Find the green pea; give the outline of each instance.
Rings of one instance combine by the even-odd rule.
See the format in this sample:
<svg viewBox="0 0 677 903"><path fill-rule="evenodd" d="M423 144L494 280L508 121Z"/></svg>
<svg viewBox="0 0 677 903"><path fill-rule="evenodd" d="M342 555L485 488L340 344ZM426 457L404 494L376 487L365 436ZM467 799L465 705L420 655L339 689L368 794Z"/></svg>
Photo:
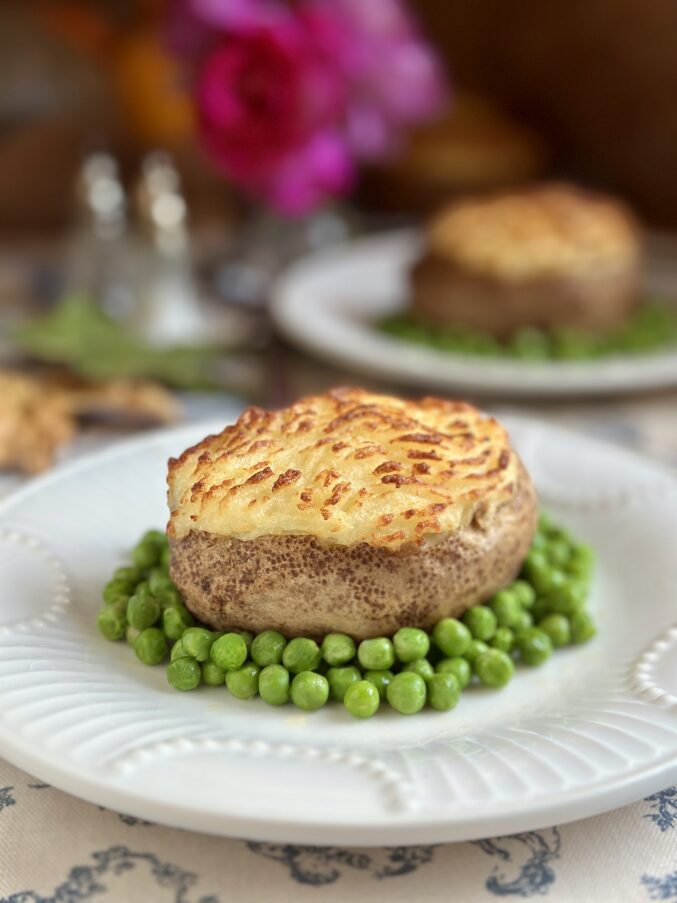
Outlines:
<svg viewBox="0 0 677 903"><path fill-rule="evenodd" d="M388 639L384 637L363 640L359 645L357 655L361 667L366 670L383 670L391 668L395 661L395 654L392 642Z"/></svg>
<svg viewBox="0 0 677 903"><path fill-rule="evenodd" d="M432 636L434 644L448 657L454 657L463 655L469 647L472 640L472 635L466 625L454 618L444 618L435 625Z"/></svg>
<svg viewBox="0 0 677 903"><path fill-rule="evenodd" d="M305 711L314 711L322 707L327 701L329 694L329 685L326 677L312 671L306 670L298 673L294 676L291 686L291 700L299 708Z"/></svg>
<svg viewBox="0 0 677 903"><path fill-rule="evenodd" d="M539 530L537 530L533 536L531 545L529 551L536 550L540 551L544 551L547 546L549 542L547 537L545 533Z"/></svg>
<svg viewBox="0 0 677 903"><path fill-rule="evenodd" d="M255 663L262 667L265 667L272 664L279 664L282 660L283 651L286 645L286 640L282 634L275 630L265 630L257 635L253 640L251 646L251 656Z"/></svg>
<svg viewBox="0 0 677 903"><path fill-rule="evenodd" d="M182 643L187 653L199 662L205 662L210 656L211 649L214 641L212 632L206 628L198 627L190 627L185 629L181 637Z"/></svg>
<svg viewBox="0 0 677 903"><path fill-rule="evenodd" d="M522 610L519 617L516 622L513 629L514 633L527 629L533 625L533 618L531 614L528 610Z"/></svg>
<svg viewBox="0 0 677 903"><path fill-rule="evenodd" d="M571 629L569 621L564 615L553 613L538 622L538 628L546 633L549 637L554 648L565 646L571 641Z"/></svg>
<svg viewBox="0 0 677 903"><path fill-rule="evenodd" d="M114 579L108 582L104 587L102 593L102 597L105 604L114 604L122 600L126 600L130 593L130 586L127 581Z"/></svg>
<svg viewBox="0 0 677 903"><path fill-rule="evenodd" d="M184 606L165 608L162 612L162 628L166 636L172 640L178 640L189 627L193 626L194 620L191 614Z"/></svg>
<svg viewBox="0 0 677 903"><path fill-rule="evenodd" d="M570 622L571 628L571 642L575 644L580 644L588 641L594 637L597 631L591 616L585 610L579 610L573 614Z"/></svg>
<svg viewBox="0 0 677 903"><path fill-rule="evenodd" d="M152 529L145 532L140 541L139 544L147 544L154 545L160 548L168 547L168 537L163 531Z"/></svg>
<svg viewBox="0 0 677 903"><path fill-rule="evenodd" d="M510 680L514 671L513 661L507 653L497 649L491 649L479 655L475 663L475 670L482 684L488 687L497 688L505 686Z"/></svg>
<svg viewBox="0 0 677 903"><path fill-rule="evenodd" d="M489 606L494 613L499 627L513 627L518 621L523 610L517 594L512 589L506 589L498 592L490 601Z"/></svg>
<svg viewBox="0 0 677 903"><path fill-rule="evenodd" d="M158 593L157 599L162 609L173 607L184 606L184 600L179 590L174 586L161 588Z"/></svg>
<svg viewBox="0 0 677 903"><path fill-rule="evenodd" d="M463 617L463 621L470 631L474 638L485 642L492 638L497 628L497 621L496 616L492 610L486 606L478 605L466 611Z"/></svg>
<svg viewBox="0 0 677 903"><path fill-rule="evenodd" d="M148 583L151 593L156 597L162 593L163 591L175 589L175 586L172 580L166 575L162 569L158 568L154 568L148 576Z"/></svg>
<svg viewBox="0 0 677 903"><path fill-rule="evenodd" d="M514 645L514 633L509 627L499 627L496 632L490 643L491 648L497 649L506 653L510 652Z"/></svg>
<svg viewBox="0 0 677 903"><path fill-rule="evenodd" d="M577 611L583 607L587 599L588 591L586 585L577 580L570 580L566 584L548 596L548 601L552 612L571 616Z"/></svg>
<svg viewBox="0 0 677 903"><path fill-rule="evenodd" d="M379 670L369 670L364 673L364 678L374 685L377 689L381 698L385 700L387 687L394 675L392 671L387 669L381 669Z"/></svg>
<svg viewBox="0 0 677 903"><path fill-rule="evenodd" d="M108 605L101 608L97 616L97 626L100 632L107 640L114 641L121 640L125 635L127 624L124 605Z"/></svg>
<svg viewBox="0 0 677 903"><path fill-rule="evenodd" d="M564 538L559 538L552 541L549 546L546 553L550 562L556 567L561 568L565 568L571 556L571 549L569 544Z"/></svg>
<svg viewBox="0 0 677 903"><path fill-rule="evenodd" d="M349 636L345 634L335 633L330 633L324 637L321 648L322 655L325 661L331 666L338 666L346 664L353 659L356 653L356 645L353 639Z"/></svg>
<svg viewBox="0 0 677 903"><path fill-rule="evenodd" d="M218 665L226 671L233 671L242 667L247 659L247 648L244 640L238 633L230 632L221 636L213 642L209 653L212 660Z"/></svg>
<svg viewBox="0 0 677 903"><path fill-rule="evenodd" d="M558 525L554 525L548 530L549 546L550 550L554 544L561 543L566 546L567 550L570 550L573 545L573 540L570 534L565 528Z"/></svg>
<svg viewBox="0 0 677 903"><path fill-rule="evenodd" d="M519 330L510 340L510 350L516 357L527 360L540 360L547 359L550 355L550 349L548 336L542 330L530 327L526 327Z"/></svg>
<svg viewBox="0 0 677 903"><path fill-rule="evenodd" d="M438 711L448 711L454 708L460 699L461 689L458 679L452 672L437 672L427 682L427 697L429 705L434 709Z"/></svg>
<svg viewBox="0 0 677 903"><path fill-rule="evenodd" d="M170 661L174 661L176 659L180 657L190 657L184 648L181 639L178 639L172 646L170 652Z"/></svg>
<svg viewBox="0 0 677 903"><path fill-rule="evenodd" d="M472 674L472 669L470 663L464 658L458 656L453 658L446 658L437 663L434 670L438 673L449 673L455 676L461 689L467 687L471 680Z"/></svg>
<svg viewBox="0 0 677 903"><path fill-rule="evenodd" d="M156 600L151 596L146 597L135 594L128 600L126 613L127 615L127 620L130 625L140 630L144 630L154 625L159 618L160 614L160 607Z"/></svg>
<svg viewBox="0 0 677 903"><path fill-rule="evenodd" d="M261 669L251 661L237 670L233 670L225 672L225 677L226 685L230 693L238 699L245 700L254 698L258 693L259 674Z"/></svg>
<svg viewBox="0 0 677 903"><path fill-rule="evenodd" d="M138 568L129 566L121 566L116 569L113 574L113 581L110 582L121 581L126 585L130 591L134 589L137 584L142 580L142 573Z"/></svg>
<svg viewBox="0 0 677 903"><path fill-rule="evenodd" d="M162 548L160 559L160 563L163 569L168 572L170 566L171 558L171 554L169 546Z"/></svg>
<svg viewBox="0 0 677 903"><path fill-rule="evenodd" d="M423 658L405 664L402 669L403 672L411 672L419 674L425 680L429 679L434 675L435 670L430 662L427 659Z"/></svg>
<svg viewBox="0 0 677 903"><path fill-rule="evenodd" d="M402 714L414 714L422 709L426 701L426 683L422 677L414 672L402 672L395 675L386 688L386 694L387 700L391 707Z"/></svg>
<svg viewBox="0 0 677 903"><path fill-rule="evenodd" d="M280 664L270 664L262 668L259 677L258 691L263 701L271 705L282 705L288 702L290 691L290 679L289 672Z"/></svg>
<svg viewBox="0 0 677 903"><path fill-rule="evenodd" d="M574 575L583 578L589 578L593 569L595 557L594 551L589 547L581 544L577 544L572 547L570 559L568 563L567 570Z"/></svg>
<svg viewBox="0 0 677 903"><path fill-rule="evenodd" d="M248 655L250 654L252 644L254 639L254 635L251 631L245 630L238 631L240 635L244 641L246 646ZM218 634L222 636L224 632Z"/></svg>
<svg viewBox="0 0 677 903"><path fill-rule="evenodd" d="M206 660L201 665L201 670L202 682L208 686L224 686L226 671L210 660Z"/></svg>
<svg viewBox="0 0 677 903"><path fill-rule="evenodd" d="M553 567L543 555L543 564L533 565L529 576L530 580L533 586L539 594L549 594L559 589L567 583L566 576L562 570Z"/></svg>
<svg viewBox="0 0 677 903"><path fill-rule="evenodd" d="M557 358L565 360L579 360L591 357L594 344L594 339L583 333L577 331L561 329L553 332L553 355Z"/></svg>
<svg viewBox="0 0 677 903"><path fill-rule="evenodd" d="M489 650L489 646L484 642L480 640L472 640L470 645L463 656L473 668L478 656L483 653Z"/></svg>
<svg viewBox="0 0 677 903"><path fill-rule="evenodd" d="M144 580L137 584L133 595L135 595L141 598L146 599L153 598L149 585L147 580Z"/></svg>
<svg viewBox="0 0 677 903"><path fill-rule="evenodd" d="M380 705L380 695L378 690L374 684L367 680L358 680L347 688L343 701L346 708L350 714L357 718L363 719L373 716L377 711Z"/></svg>
<svg viewBox="0 0 677 903"><path fill-rule="evenodd" d="M517 598L522 607L528 609L532 607L536 599L536 592L532 585L526 581L517 579L519 580L514 581L510 588Z"/></svg>
<svg viewBox="0 0 677 903"><path fill-rule="evenodd" d="M188 657L180 657L169 663L166 672L168 683L177 690L186 691L192 690L198 687L201 681L201 668L199 663L192 658Z"/></svg>
<svg viewBox="0 0 677 903"><path fill-rule="evenodd" d="M135 642L137 638L142 631L129 625L126 627L125 638L127 644L133 647Z"/></svg>
<svg viewBox="0 0 677 903"><path fill-rule="evenodd" d="M346 690L351 684L361 680L362 676L358 668L354 666L344 666L342 667L331 667L327 672L326 677L329 683L330 695L332 699L339 702L343 702Z"/></svg>
<svg viewBox="0 0 677 903"><path fill-rule="evenodd" d="M298 674L302 672L315 670L320 664L321 660L321 653L318 644L312 639L302 637L298 637L289 641L283 652L282 662L287 669L293 674Z"/></svg>
<svg viewBox="0 0 677 903"><path fill-rule="evenodd" d="M546 591L549 578L550 566L544 551L537 549L533 549L528 552L523 564L523 571L529 582L537 592L542 592Z"/></svg>
<svg viewBox="0 0 677 903"><path fill-rule="evenodd" d="M135 566L143 571L151 569L159 563L160 555L160 550L158 546L151 542L142 541L132 550L132 560Z"/></svg>
<svg viewBox="0 0 677 903"><path fill-rule="evenodd" d="M156 665L162 662L168 654L168 646L166 638L161 630L155 627L151 627L141 631L134 643L134 651L138 659L146 665Z"/></svg>
<svg viewBox="0 0 677 903"><path fill-rule="evenodd" d="M395 654L398 660L405 663L413 662L420 659L424 659L427 655L430 647L430 640L428 635L422 629L407 627L398 629L393 638L393 643Z"/></svg>
<svg viewBox="0 0 677 903"><path fill-rule="evenodd" d="M548 634L537 628L531 627L518 633L516 638L522 661L529 666L538 666L547 660L550 656L552 652L552 644Z"/></svg>

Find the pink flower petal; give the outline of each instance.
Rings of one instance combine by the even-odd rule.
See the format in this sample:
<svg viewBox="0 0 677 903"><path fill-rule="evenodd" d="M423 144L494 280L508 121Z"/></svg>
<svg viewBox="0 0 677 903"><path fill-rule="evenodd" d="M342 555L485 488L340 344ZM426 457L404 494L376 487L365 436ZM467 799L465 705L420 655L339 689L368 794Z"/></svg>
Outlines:
<svg viewBox="0 0 677 903"><path fill-rule="evenodd" d="M345 144L338 134L327 133L317 133L304 148L287 158L264 193L271 204L284 214L294 216L303 215L318 206L329 198L342 194L354 184L355 173Z"/></svg>
<svg viewBox="0 0 677 903"><path fill-rule="evenodd" d="M257 28L264 26L273 26L290 17L289 7L284 3L277 0L189 0L196 15L207 24L225 31L232 29L240 30Z"/></svg>

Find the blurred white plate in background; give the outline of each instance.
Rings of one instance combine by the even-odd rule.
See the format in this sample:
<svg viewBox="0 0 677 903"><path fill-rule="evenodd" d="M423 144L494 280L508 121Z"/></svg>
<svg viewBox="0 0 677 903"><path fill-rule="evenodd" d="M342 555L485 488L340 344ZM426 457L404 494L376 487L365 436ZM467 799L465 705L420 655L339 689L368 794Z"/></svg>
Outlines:
<svg viewBox="0 0 677 903"><path fill-rule="evenodd" d="M361 238L302 259L286 271L273 287L271 313L278 330L292 343L322 359L351 370L404 385L505 396L560 396L623 393L677 385L677 349L641 356L624 356L586 362L535 362L473 357L440 351L383 334L372 325L380 318L407 307L408 269L421 250L419 233L407 230ZM650 242L646 282L647 293L663 297L677 294L677 255L674 241L657 238L655 252Z"/></svg>

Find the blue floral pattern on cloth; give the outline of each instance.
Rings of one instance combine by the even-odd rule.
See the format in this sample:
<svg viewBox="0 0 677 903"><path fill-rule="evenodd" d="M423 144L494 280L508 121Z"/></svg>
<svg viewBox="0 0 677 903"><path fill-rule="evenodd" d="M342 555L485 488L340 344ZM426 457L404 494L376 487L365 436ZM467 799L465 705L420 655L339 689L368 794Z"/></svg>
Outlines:
<svg viewBox="0 0 677 903"><path fill-rule="evenodd" d="M114 812L103 806L96 807L101 811L106 812L110 812L116 816L121 822L129 826L135 826L152 827L156 826L156 823L134 816L121 813Z"/></svg>
<svg viewBox="0 0 677 903"><path fill-rule="evenodd" d="M208 880L203 868L185 869L158 853L119 844L81 854L86 861L68 868L67 864L52 878L61 882L45 894L30 887L19 890L3 886L0 903L80 903L102 899L116 901L126 899L125 880L140 881L144 900L177 903L225 903L221 874L216 879L216 887L204 887L201 882ZM233 846L279 864L290 881L313 888L335 885L353 874L372 885L384 879L410 875L429 865L444 866L444 848L434 845L363 849L240 841ZM566 869L559 867L562 839L558 827L477 841L472 844L491 859L473 875L476 891L494 897L517 897L525 899L547 896L566 899ZM634 810L637 826L644 824L644 833L657 839L664 835L669 847L672 838L677 838L677 786L672 786L645 798ZM642 864L631 866L624 879L634 882L638 900L677 902L677 873L673 856L653 861L663 865L654 868L655 873L642 873ZM11 829L13 814L7 818L6 810L14 806L19 816L24 792L54 789L27 777L25 781L10 780L0 788L0 825L5 824ZM155 827L142 819L111 811L99 806L99 810L120 821L123 832L140 826ZM205 891L218 889L218 893L204 896Z"/></svg>
<svg viewBox="0 0 677 903"><path fill-rule="evenodd" d="M11 794L14 788L12 786L8 786L0 789L0 812L6 808L10 806L15 805L15 800Z"/></svg>
<svg viewBox="0 0 677 903"><path fill-rule="evenodd" d="M673 786L647 797L646 801L651 803L650 807L651 811L645 814L644 818L650 819L662 832L675 828L677 825L677 786Z"/></svg>
<svg viewBox="0 0 677 903"><path fill-rule="evenodd" d="M677 899L677 870L662 877L657 877L645 875L641 877L641 884L647 889L649 900L673 900Z"/></svg>
<svg viewBox="0 0 677 903"><path fill-rule="evenodd" d="M662 833L677 829L677 786L673 786L649 796L644 800L650 803L650 811L642 816L655 824ZM649 900L677 900L677 870L662 876L642 875L641 882L648 894Z"/></svg>
<svg viewBox="0 0 677 903"><path fill-rule="evenodd" d="M374 879L382 879L407 874L432 861L435 846L415 846L378 849L368 852L358 852L336 847L320 847L254 842L245 842L250 851L286 865L291 878L299 883L315 886L331 884L340 878L345 867L369 872Z"/></svg>
<svg viewBox="0 0 677 903"><path fill-rule="evenodd" d="M561 838L557 827L542 831L533 831L502 837L477 841L476 844L486 853L499 859L502 864L494 866L492 872L485 885L487 890L497 896L514 896L527 897L546 894L557 878L549 863L559 858Z"/></svg>
<svg viewBox="0 0 677 903"><path fill-rule="evenodd" d="M106 881L141 866L147 866L152 877L158 887L174 890L174 903L220 903L215 896L204 896L191 900L188 894L197 880L197 876L170 863L163 862L153 853L132 851L127 846L116 846L92 853L93 865L81 865L71 868L66 880L56 888L50 896L45 897L31 890L22 891L0 899L0 903L81 903L99 895L107 893L110 889Z"/></svg>

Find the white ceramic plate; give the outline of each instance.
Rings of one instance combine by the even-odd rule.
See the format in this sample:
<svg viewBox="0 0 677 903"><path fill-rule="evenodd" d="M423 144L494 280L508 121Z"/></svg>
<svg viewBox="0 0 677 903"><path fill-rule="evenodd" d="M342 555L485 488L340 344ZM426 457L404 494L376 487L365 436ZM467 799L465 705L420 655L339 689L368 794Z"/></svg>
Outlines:
<svg viewBox="0 0 677 903"><path fill-rule="evenodd" d="M94 623L102 585L144 529L165 523L165 459L222 424L209 424L152 435L92 456L35 482L0 505L0 754L44 780L91 801L155 821L203 831L278 841L320 844L401 844L459 840L532 829L601 812L662 788L677 779L677 558L677 482L662 470L624 452L533 422L510 418L506 421L550 511L598 550L600 563L591 601L601 632L588 646L558 652L543 669L520 669L507 691L469 690L451 713L425 712L409 719L386 710L367 722L355 721L337 705L308 716L289 706L278 711L258 701L241 702L214 688L181 695L166 685L164 669L141 666L124 643L112 644L99 637Z"/></svg>
<svg viewBox="0 0 677 903"><path fill-rule="evenodd" d="M398 383L456 391L487 393L497 396L557 396L618 393L677 385L677 351L666 351L639 357L629 356L583 362L535 362L472 357L440 351L383 334L372 325L381 317L407 307L408 269L421 251L417 232L400 231L360 239L303 259L291 267L274 285L271 312L279 331L296 345L328 361L356 371ZM666 252L664 242L654 241L649 258L646 290L650 293L673 298L677 292L677 256L673 243Z"/></svg>

